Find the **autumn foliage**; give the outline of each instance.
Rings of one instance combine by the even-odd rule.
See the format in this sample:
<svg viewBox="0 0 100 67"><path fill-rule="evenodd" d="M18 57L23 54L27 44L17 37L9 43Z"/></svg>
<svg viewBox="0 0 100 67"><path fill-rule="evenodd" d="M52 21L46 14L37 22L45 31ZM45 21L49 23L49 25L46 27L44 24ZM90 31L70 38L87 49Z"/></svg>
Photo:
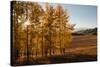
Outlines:
<svg viewBox="0 0 100 67"><path fill-rule="evenodd" d="M71 34L73 29L72 25L69 22L69 16L67 11L60 5L56 5L55 7L47 3L44 5L38 4L40 3L24 2L18 1L14 1L12 4L12 36L13 34L12 43L12 51L13 59L17 59L21 57L41 57L45 56L60 55L64 55L67 48L70 48L71 44L72 38Z"/></svg>

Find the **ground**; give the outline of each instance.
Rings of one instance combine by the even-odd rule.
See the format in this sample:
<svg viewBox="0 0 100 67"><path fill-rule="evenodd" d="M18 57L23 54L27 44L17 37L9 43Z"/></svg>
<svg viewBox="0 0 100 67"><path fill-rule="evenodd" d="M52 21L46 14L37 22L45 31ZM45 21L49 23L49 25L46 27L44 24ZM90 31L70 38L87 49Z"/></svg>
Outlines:
<svg viewBox="0 0 100 67"><path fill-rule="evenodd" d="M79 36L73 36L73 38L70 48L66 49L66 54L62 56L63 55L58 55L47 57L38 58L34 58L32 59L31 57L31 61L25 61L27 60L23 61L24 62L19 65L21 65L34 64L32 65L43 64L48 64L63 63L68 63L77 62L92 61L96 61L97 59L97 36L95 35L82 35L84 36L81 35Z"/></svg>

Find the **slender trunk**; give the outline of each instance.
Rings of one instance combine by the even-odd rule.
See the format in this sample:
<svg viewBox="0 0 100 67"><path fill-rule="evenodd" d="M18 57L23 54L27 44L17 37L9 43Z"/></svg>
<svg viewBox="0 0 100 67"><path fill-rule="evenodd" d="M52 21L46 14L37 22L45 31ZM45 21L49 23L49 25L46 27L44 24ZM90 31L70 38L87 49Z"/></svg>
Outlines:
<svg viewBox="0 0 100 67"><path fill-rule="evenodd" d="M38 54L38 34L35 36L37 36L37 40L36 49L36 57Z"/></svg>
<svg viewBox="0 0 100 67"><path fill-rule="evenodd" d="M27 25L27 63L29 60L29 33L28 35L29 31L28 28L29 28Z"/></svg>
<svg viewBox="0 0 100 67"><path fill-rule="evenodd" d="M51 27L49 27L49 39L50 37L49 41L49 45L50 55L51 57L51 45L52 47L51 40L51 34L50 30L51 32Z"/></svg>
<svg viewBox="0 0 100 67"><path fill-rule="evenodd" d="M44 35L43 37L44 30L43 32L43 26L42 29L42 35L41 46L42 58L44 53L43 48L44 40L43 39Z"/></svg>

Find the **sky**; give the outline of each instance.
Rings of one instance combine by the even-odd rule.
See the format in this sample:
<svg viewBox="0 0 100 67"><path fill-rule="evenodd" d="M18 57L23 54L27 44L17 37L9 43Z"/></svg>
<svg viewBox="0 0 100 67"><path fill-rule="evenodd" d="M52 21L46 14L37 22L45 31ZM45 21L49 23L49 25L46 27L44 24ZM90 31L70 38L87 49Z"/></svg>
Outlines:
<svg viewBox="0 0 100 67"><path fill-rule="evenodd" d="M69 15L69 19L71 23L72 24L76 24L75 28L92 28L97 27L97 6L83 5L78 5L64 4L60 4L67 12L68 10ZM53 4L55 3L49 5L53 6L56 6L58 4ZM43 4L42 3L42 5L43 5Z"/></svg>
<svg viewBox="0 0 100 67"><path fill-rule="evenodd" d="M68 9L68 11L70 18L72 24L76 24L75 28L92 28L97 27L97 7L95 6L91 6L87 5L89 6L85 5L63 5L63 6L67 11Z"/></svg>

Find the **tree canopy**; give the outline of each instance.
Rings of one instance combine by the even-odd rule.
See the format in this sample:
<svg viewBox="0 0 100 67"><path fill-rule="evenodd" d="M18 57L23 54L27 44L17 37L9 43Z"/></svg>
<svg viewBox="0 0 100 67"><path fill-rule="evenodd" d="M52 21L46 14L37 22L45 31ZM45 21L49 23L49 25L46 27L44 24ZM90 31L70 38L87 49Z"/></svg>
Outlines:
<svg viewBox="0 0 100 67"><path fill-rule="evenodd" d="M68 12L64 10L64 9L60 4L56 5L56 7L52 6L47 3L46 3L44 8L42 7L44 6L36 2L32 3L32 2L15 1L14 1L12 5L12 15L13 31L13 47L15 52L17 51L14 49L18 49L19 53L23 53L23 54L27 53L24 51L28 50L30 54L31 53L33 56L42 55L52 55L56 49L59 49L61 54L64 54L66 48L69 47L70 47L70 45L72 38L71 34L73 29L73 27L69 21L69 17ZM40 53L41 52L43 53Z"/></svg>

